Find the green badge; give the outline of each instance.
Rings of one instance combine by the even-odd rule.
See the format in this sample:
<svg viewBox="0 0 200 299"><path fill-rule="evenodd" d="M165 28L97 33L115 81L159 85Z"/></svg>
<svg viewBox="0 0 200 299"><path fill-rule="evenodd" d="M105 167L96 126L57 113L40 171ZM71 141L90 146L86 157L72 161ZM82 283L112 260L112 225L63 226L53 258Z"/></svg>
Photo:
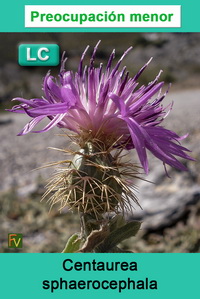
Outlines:
<svg viewBox="0 0 200 299"><path fill-rule="evenodd" d="M56 44L20 44L18 48L18 63L22 66L57 66L59 63L59 46Z"/></svg>
<svg viewBox="0 0 200 299"><path fill-rule="evenodd" d="M8 248L22 248L22 243L23 235L19 233L9 233L8 236Z"/></svg>

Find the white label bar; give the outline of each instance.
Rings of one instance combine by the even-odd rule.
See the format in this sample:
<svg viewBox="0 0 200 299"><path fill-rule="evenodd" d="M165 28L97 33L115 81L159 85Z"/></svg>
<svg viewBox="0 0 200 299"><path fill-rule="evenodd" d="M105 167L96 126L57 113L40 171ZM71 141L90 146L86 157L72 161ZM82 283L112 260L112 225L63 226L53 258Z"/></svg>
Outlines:
<svg viewBox="0 0 200 299"><path fill-rule="evenodd" d="M145 28L160 28L181 27L181 5L105 5L80 5L82 6L74 5L25 5L25 27L34 28L88 28L138 28L140 27Z"/></svg>

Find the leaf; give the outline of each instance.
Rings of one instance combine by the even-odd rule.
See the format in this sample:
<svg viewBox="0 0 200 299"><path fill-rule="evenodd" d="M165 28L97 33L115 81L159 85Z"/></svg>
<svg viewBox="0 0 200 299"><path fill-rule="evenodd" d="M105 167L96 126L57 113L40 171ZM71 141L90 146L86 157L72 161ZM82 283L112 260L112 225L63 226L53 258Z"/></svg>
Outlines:
<svg viewBox="0 0 200 299"><path fill-rule="evenodd" d="M69 238L63 251L61 252L64 253L73 253L78 251L82 245L83 243L83 239L81 238L80 237L79 233L76 233L74 234Z"/></svg>
<svg viewBox="0 0 200 299"><path fill-rule="evenodd" d="M140 228L141 224L141 222L136 221L132 221L116 229L109 234L105 239L103 243L102 245L101 243L101 251L104 252L108 252L118 244L124 240L131 237L136 235Z"/></svg>
<svg viewBox="0 0 200 299"><path fill-rule="evenodd" d="M111 252L114 253L135 253L132 251L124 250L116 246L117 247L113 247Z"/></svg>
<svg viewBox="0 0 200 299"><path fill-rule="evenodd" d="M83 245L83 247L78 251L82 253L91 252L98 246L103 242L108 235L109 234L109 230L107 226L100 226L102 227L98 230L93 230L87 238L87 239Z"/></svg>
<svg viewBox="0 0 200 299"><path fill-rule="evenodd" d="M124 225L125 225L126 222L125 221L124 217L121 215L116 215L110 220L109 224L110 230L111 232Z"/></svg>

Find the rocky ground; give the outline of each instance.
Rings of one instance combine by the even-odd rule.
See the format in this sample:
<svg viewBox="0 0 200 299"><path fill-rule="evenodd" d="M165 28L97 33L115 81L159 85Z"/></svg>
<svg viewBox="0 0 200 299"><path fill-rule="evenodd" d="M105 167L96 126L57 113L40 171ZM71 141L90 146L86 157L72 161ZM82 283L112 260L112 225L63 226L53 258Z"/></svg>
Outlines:
<svg viewBox="0 0 200 299"><path fill-rule="evenodd" d="M165 104L174 101L173 110L165 121L167 127L182 135L188 132L189 136L182 144L191 149L196 162L187 162L188 172L180 172L169 168L168 172L171 178L167 177L161 163L150 155L150 175L146 179L152 182L138 181L139 192L138 197L143 210L136 206L133 215L128 215L129 218L139 219L143 222L142 228L137 237L123 243L124 248L132 249L136 252L200 252L200 116L200 103L199 74L198 70L200 63L197 51L200 47L200 34L188 35L143 34L132 37L139 45L127 60L128 65L133 58L137 63L136 69L143 64L146 58L153 55L159 64L159 68L167 69L168 79L174 81L174 86L166 97ZM66 137L55 135L61 132L57 128L44 134L31 134L21 137L16 136L26 123L29 118L6 112L0 114L0 168L0 252L14 252L7 247L7 234L11 232L19 232L24 234L23 252L60 252L70 234L79 230L79 224L78 217L74 214L68 213L66 209L61 213L54 207L49 213L49 207L44 201L40 202L44 189L45 182L51 175L54 169L48 168L33 170L52 161L62 160L64 155L47 147L63 148L69 146L70 141ZM0 95L2 107L10 105L8 99L17 96L38 96L42 94L40 87L42 77L46 71L37 72L26 69L21 70L14 62L0 65ZM69 52L73 59L73 65L76 64L78 52ZM125 45L128 44L128 34L123 39ZM154 74L158 68L155 64L151 70ZM101 52L101 56L108 56L105 50ZM106 44L109 51L111 46L106 39ZM67 39L62 42L62 47L66 46ZM171 47L172 55L168 55ZM122 45L118 48L122 52ZM149 76L142 79L149 80ZM189 41L190 47L186 46Z"/></svg>

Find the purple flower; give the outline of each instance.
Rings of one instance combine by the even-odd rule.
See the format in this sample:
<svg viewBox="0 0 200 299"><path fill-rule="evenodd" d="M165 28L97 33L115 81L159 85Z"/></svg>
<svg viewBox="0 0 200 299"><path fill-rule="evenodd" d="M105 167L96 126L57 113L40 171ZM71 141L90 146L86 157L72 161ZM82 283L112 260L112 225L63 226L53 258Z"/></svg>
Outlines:
<svg viewBox="0 0 200 299"><path fill-rule="evenodd" d="M131 49L130 47L115 65L111 67L115 54L114 50L111 54L105 70L104 71L102 63L98 68L94 67L95 54L98 46L97 43L90 60L90 65L83 67L83 60L88 48L83 52L77 72L66 71L64 66L67 59L63 59L58 80L48 73L43 82L44 98L27 100L23 98L14 98L22 103L15 106L9 111L28 114L32 119L23 129L18 135L24 135L30 132L39 133L48 131L55 126L68 129L74 132L79 136L83 143L91 139L96 139L104 142L107 148L112 147L131 149L135 149L138 155L140 162L146 173L148 173L148 163L146 150L148 150L165 163L182 170L186 170L186 168L175 156L191 160L194 160L184 152L190 151L182 146L178 142L188 136L179 137L175 132L168 130L160 125L171 109L171 105L163 109L162 102L167 92L162 95L160 90L165 82L158 82L160 74L151 82L146 86L142 86L138 88L138 84L137 80L148 65L151 60L151 58L132 79L126 69L118 70L123 59ZM33 131L34 127L46 117L50 119L49 124L41 130L37 131Z"/></svg>

